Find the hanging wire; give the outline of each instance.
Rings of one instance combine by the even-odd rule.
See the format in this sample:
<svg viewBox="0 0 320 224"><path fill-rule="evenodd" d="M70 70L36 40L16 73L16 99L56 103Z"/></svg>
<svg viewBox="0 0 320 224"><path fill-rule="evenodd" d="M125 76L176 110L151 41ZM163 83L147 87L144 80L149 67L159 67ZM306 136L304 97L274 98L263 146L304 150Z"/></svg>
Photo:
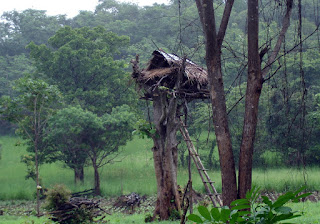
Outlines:
<svg viewBox="0 0 320 224"><path fill-rule="evenodd" d="M307 111L306 110L306 101L307 91L306 87L304 71L303 66L303 53L302 32L302 7L301 0L298 0L298 9L299 21L298 32L300 45L299 48L299 68L301 84L301 104L302 116L300 120L300 128L302 131L301 148L301 152L302 156L301 160L303 167L303 174L304 182L305 186L307 184L306 173L306 161L305 157L306 143L306 132L305 128L306 116Z"/></svg>
<svg viewBox="0 0 320 224"><path fill-rule="evenodd" d="M179 45L180 55L183 56L184 56L184 53L182 45L182 29L181 14L181 0L178 0L178 5L179 21Z"/></svg>

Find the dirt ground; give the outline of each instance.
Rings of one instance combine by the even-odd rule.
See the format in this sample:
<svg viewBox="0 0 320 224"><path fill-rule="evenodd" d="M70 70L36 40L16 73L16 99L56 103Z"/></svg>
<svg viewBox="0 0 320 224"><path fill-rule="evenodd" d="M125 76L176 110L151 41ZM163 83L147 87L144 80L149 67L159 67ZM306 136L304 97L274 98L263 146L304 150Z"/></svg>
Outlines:
<svg viewBox="0 0 320 224"><path fill-rule="evenodd" d="M106 211L112 214L113 213L120 212L128 214L139 213L151 213L153 212L156 200L156 196L140 196L139 194L139 199L137 203L128 202L129 195L121 195L123 196L111 198L95 197L92 199L100 201L100 207ZM0 201L0 215L24 216L35 215L35 209L36 205L35 201L24 201L14 200L12 201ZM210 204L210 200L207 196L197 193L193 195L195 202L203 205ZM314 202L320 202L320 192L313 192L313 194L304 199ZM272 192L266 192L262 194L274 200L281 194ZM42 209L45 214L46 210ZM45 203L42 201L42 205Z"/></svg>

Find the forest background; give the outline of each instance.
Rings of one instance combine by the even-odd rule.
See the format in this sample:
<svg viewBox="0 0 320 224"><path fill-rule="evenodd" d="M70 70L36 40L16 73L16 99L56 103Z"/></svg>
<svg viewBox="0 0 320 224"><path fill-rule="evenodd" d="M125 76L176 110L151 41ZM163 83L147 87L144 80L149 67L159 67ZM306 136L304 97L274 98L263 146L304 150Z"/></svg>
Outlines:
<svg viewBox="0 0 320 224"><path fill-rule="evenodd" d="M68 105L94 114L99 120L106 113L111 114L115 107L139 123L127 126L130 133L142 123L141 119L147 120L152 105L140 100L130 76L130 60L139 54L141 63L146 65L153 51L160 48L167 52L186 57L205 68L205 58L204 39L196 6L192 0L172 1L170 5L157 5L142 7L133 4L104 0L99 3L94 12L82 11L76 17L68 19L65 15L47 16L45 11L29 9L21 12L13 11L4 13L1 18L0 29L0 97L5 96L16 97L19 93L11 88L18 79L25 77L40 78L57 87L64 97L63 103L56 108L67 113ZM300 39L298 33L299 19L297 6L293 12L292 21L278 60L273 65L262 92L259 109L259 120L254 152L254 167L260 168L273 167L294 167L301 168L318 166L320 161L320 80L318 76L320 65L319 9L316 1L304 0L302 4L302 50L298 50ZM247 71L245 61L247 52L246 33L246 1L236 1L234 7L223 47L223 68L230 127L234 150L238 150L240 146L244 107L243 97L245 92ZM108 35L107 42L102 42L107 48L99 49L106 52L102 58L108 58L107 66L92 72L93 76L81 72L77 79L82 87L71 85L65 77L52 74L63 74L63 68L53 67L57 61L47 51L58 52L61 47L62 36L67 33L74 35ZM217 148L210 118L212 114L208 101L195 101L188 106L188 126L206 167L210 169L219 167L219 161L216 155ZM284 9L284 2L261 1L260 24L260 42L273 46L281 25L280 14ZM0 135L11 135L15 132L16 126L1 119ZM187 167L187 150L182 142L179 149L179 166ZM221 17L224 3L216 1L217 18ZM93 80L91 91L84 91L87 79ZM66 161L66 158L49 158L50 162L57 159ZM77 46L77 50L88 49L83 45ZM90 67L99 67L99 61L94 65L87 64ZM95 86L104 83L100 88ZM126 143L121 141L120 147ZM46 58L48 64L43 64ZM83 161L84 166L89 161ZM49 162L44 159L42 163Z"/></svg>

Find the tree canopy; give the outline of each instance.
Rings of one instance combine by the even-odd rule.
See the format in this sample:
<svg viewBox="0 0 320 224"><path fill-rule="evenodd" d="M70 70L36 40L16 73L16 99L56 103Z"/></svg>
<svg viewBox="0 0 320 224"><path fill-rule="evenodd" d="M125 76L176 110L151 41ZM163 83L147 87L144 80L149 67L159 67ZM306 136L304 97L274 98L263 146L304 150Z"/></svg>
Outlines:
<svg viewBox="0 0 320 224"><path fill-rule="evenodd" d="M48 40L48 46L31 43L27 46L30 50L30 56L34 59L38 74L43 77L50 83L57 83L61 92L65 95L66 99L69 103L74 102L79 103L83 107L100 114L111 111L112 107L129 102L130 92L126 86L127 78L124 71L125 66L123 61L119 60L114 60L120 48L128 44L128 37L123 36L119 36L112 32L108 32L102 27L96 27L91 29L87 27L76 29L67 26L58 30L56 34Z"/></svg>

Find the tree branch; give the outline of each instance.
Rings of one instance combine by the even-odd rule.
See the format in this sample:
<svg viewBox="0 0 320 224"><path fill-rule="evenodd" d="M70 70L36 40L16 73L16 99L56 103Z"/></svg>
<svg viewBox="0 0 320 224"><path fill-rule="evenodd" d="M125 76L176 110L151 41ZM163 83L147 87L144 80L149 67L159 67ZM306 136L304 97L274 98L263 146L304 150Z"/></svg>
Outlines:
<svg viewBox="0 0 320 224"><path fill-rule="evenodd" d="M217 38L218 44L218 48L221 49L222 43L225 36L226 31L229 20L231 13L234 1L235 0L227 0L224 10L223 16L221 21L219 29Z"/></svg>
<svg viewBox="0 0 320 224"><path fill-rule="evenodd" d="M205 28L204 30L204 18L203 13L204 15L202 5L202 3L203 5L202 0L196 0L196 5L198 10L200 21L204 32Z"/></svg>
<svg viewBox="0 0 320 224"><path fill-rule="evenodd" d="M281 47L281 45L285 37L285 35L290 25L290 20L293 4L293 0L287 0L287 7L286 14L282 21L282 28L279 35L277 42L272 52L271 53L270 57L269 57L265 67L263 68L262 73L262 77L265 77L269 71L279 52Z"/></svg>

